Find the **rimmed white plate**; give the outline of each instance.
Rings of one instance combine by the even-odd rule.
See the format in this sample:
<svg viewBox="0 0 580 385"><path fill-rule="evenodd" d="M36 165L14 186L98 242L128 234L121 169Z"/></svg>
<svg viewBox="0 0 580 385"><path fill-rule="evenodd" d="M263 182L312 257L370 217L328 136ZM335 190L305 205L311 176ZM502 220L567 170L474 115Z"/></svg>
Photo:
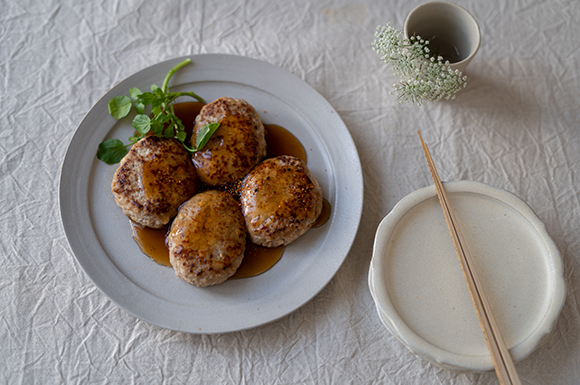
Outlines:
<svg viewBox="0 0 580 385"><path fill-rule="evenodd" d="M122 308L142 320L169 329L200 334L221 333L247 329L273 321L294 311L312 299L333 277L345 259L353 242L361 218L363 195L362 171L356 148L348 131L338 114L325 99L307 84L284 70L264 62L239 56L210 54L189 56L193 62L176 73L169 84L172 91L194 91L208 102L224 95L244 99L256 108L264 123L283 126L294 134L306 148L308 165L322 187L324 196L332 205L332 214L325 226L313 229L287 248L282 258L272 269L257 277L227 281L223 284L208 288L197 288L178 279L171 268L160 266L143 254L132 239L128 221L116 205L110 191L110 185L116 166L110 166L96 159L96 146L105 139L116 138L126 141L133 132L129 118L116 122L107 112L108 99L128 92L130 86L146 90L154 83L160 86L167 72L186 57L178 58L157 64L132 75L109 91L90 111L78 128L70 144L62 167L60 185L60 206L63 225L71 248L80 265L99 289Z"/></svg>
<svg viewBox="0 0 580 385"><path fill-rule="evenodd" d="M430 186L419 190L403 198L383 220L377 230L369 274L369 286L380 318L386 328L413 352L441 367L457 371L479 371L492 370L493 366L434 187ZM525 202L510 193L476 182L462 181L444 184L447 193L504 339L515 361L521 360L539 346L550 333L561 310L566 295L560 254L542 223Z"/></svg>

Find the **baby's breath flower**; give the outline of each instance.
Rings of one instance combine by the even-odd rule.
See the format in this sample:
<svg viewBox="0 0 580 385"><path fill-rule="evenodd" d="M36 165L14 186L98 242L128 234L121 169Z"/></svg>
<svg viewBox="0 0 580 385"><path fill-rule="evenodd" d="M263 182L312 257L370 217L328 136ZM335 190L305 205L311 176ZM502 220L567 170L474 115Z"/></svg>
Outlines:
<svg viewBox="0 0 580 385"><path fill-rule="evenodd" d="M430 43L418 36L413 36L408 39L402 38L402 32L392 28L389 23L385 27L378 26L373 44L373 50L380 55L382 61L392 66L394 74L401 77L400 83L395 85L391 94L396 93L398 98L401 103L409 102L420 106L426 100L437 101L443 98L448 99L454 99L457 92L466 85L466 77L458 70L453 70L448 67L449 62L439 55L435 56L430 55L431 50L426 46Z"/></svg>

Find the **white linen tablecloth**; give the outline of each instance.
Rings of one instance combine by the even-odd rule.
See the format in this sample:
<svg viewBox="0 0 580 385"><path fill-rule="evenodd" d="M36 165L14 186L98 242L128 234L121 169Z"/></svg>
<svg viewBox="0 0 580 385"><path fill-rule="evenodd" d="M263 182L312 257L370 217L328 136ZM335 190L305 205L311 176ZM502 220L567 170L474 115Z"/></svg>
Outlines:
<svg viewBox="0 0 580 385"><path fill-rule="evenodd" d="M457 0L477 18L482 32L482 47L467 69L468 85L454 101L403 106L389 93L396 79L371 48L376 27L389 22L400 30L407 15L421 1L255 1L111 1L1 0L0 5L0 223L0 384L126 383L403 384L496 384L494 372L459 374L443 370L412 354L381 325L366 283L374 235L378 223L405 194L432 184L415 130L420 129L435 158L442 180L475 180L514 193L527 202L545 224L562 255L567 288L567 298L553 334L542 347L516 365L524 384L580 384L580 1ZM344 120L359 151L364 177L364 207L359 230L351 251L335 277L317 297L289 316L255 329L219 335L192 335L165 330L137 319L115 305L93 285L71 253L61 222L58 197L60 170L69 141L88 110L115 84L141 69L171 58L200 53L226 53L250 57L274 64L303 79L327 99Z"/></svg>

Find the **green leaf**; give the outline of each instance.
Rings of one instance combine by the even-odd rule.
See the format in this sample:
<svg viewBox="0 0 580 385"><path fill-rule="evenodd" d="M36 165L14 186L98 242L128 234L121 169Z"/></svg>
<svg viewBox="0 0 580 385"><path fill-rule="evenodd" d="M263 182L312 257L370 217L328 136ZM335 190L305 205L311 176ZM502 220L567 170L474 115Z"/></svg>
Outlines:
<svg viewBox="0 0 580 385"><path fill-rule="evenodd" d="M153 102L157 100L156 96L150 92L145 92L139 95L139 99L144 105L148 105L153 103Z"/></svg>
<svg viewBox="0 0 580 385"><path fill-rule="evenodd" d="M153 116L153 121L156 123L164 124L170 121L170 117L166 114L160 113L159 114L155 114L154 118Z"/></svg>
<svg viewBox="0 0 580 385"><path fill-rule="evenodd" d="M98 145L97 158L102 161L106 163L111 165L120 162L123 157L127 154L127 150L124 144L120 140L115 139L106 140Z"/></svg>
<svg viewBox="0 0 580 385"><path fill-rule="evenodd" d="M213 123L204 125L197 135L196 138L196 151L200 151L207 143L215 131L216 131L220 124L219 122L215 122Z"/></svg>
<svg viewBox="0 0 580 385"><path fill-rule="evenodd" d="M164 124L155 123L151 125L151 130L156 136L161 137L163 133L164 125Z"/></svg>
<svg viewBox="0 0 580 385"><path fill-rule="evenodd" d="M108 106L108 110L110 114L116 119L120 119L128 115L131 109L132 105L131 99L126 96L122 95L113 98L109 100Z"/></svg>
<svg viewBox="0 0 580 385"><path fill-rule="evenodd" d="M160 114L163 112L163 108L164 100L162 99L158 99L156 98L151 104L153 112L154 111L156 111L155 114Z"/></svg>
<svg viewBox="0 0 580 385"><path fill-rule="evenodd" d="M138 115L139 114L144 114L145 107L143 103L137 102L135 104L135 109Z"/></svg>
<svg viewBox="0 0 580 385"><path fill-rule="evenodd" d="M163 99L164 101L166 97L164 91L163 93L162 89L155 85L152 85L151 88L151 92L159 99Z"/></svg>
<svg viewBox="0 0 580 385"><path fill-rule="evenodd" d="M164 131L164 137L167 138L172 138L174 135L174 129L172 125L170 125L166 127Z"/></svg>
<svg viewBox="0 0 580 385"><path fill-rule="evenodd" d="M136 136L132 136L128 138L132 145L133 144L137 142L145 136L143 135L139 134L141 135Z"/></svg>
<svg viewBox="0 0 580 385"><path fill-rule="evenodd" d="M160 116L162 113L162 109L158 106L152 108L152 113L156 116Z"/></svg>
<svg viewBox="0 0 580 385"><path fill-rule="evenodd" d="M138 100L139 97L142 93L138 88L134 87L132 88L130 88L129 91L130 97L134 100Z"/></svg>
<svg viewBox="0 0 580 385"><path fill-rule="evenodd" d="M176 133L176 137L179 141L183 143L185 140L187 135L185 131L180 131Z"/></svg>
<svg viewBox="0 0 580 385"><path fill-rule="evenodd" d="M143 114L138 114L140 115L136 115L132 123L132 125L139 133L143 135L147 133L151 128L151 120L148 116Z"/></svg>

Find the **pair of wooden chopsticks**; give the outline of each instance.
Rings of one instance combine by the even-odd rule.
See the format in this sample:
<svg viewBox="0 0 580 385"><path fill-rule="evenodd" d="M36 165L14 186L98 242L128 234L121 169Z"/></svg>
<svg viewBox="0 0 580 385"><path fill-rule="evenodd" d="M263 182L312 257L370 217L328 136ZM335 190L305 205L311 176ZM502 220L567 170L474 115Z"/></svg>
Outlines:
<svg viewBox="0 0 580 385"><path fill-rule="evenodd" d="M460 231L454 214L449 203L447 195L438 174L428 148L423 140L420 132L418 131L421 142L443 211L461 266L487 345L491 355L497 376L501 385L521 385L521 383L512 359L501 334L491 310L488 300L484 293L481 282L474 268L473 262L466 246L466 244Z"/></svg>

